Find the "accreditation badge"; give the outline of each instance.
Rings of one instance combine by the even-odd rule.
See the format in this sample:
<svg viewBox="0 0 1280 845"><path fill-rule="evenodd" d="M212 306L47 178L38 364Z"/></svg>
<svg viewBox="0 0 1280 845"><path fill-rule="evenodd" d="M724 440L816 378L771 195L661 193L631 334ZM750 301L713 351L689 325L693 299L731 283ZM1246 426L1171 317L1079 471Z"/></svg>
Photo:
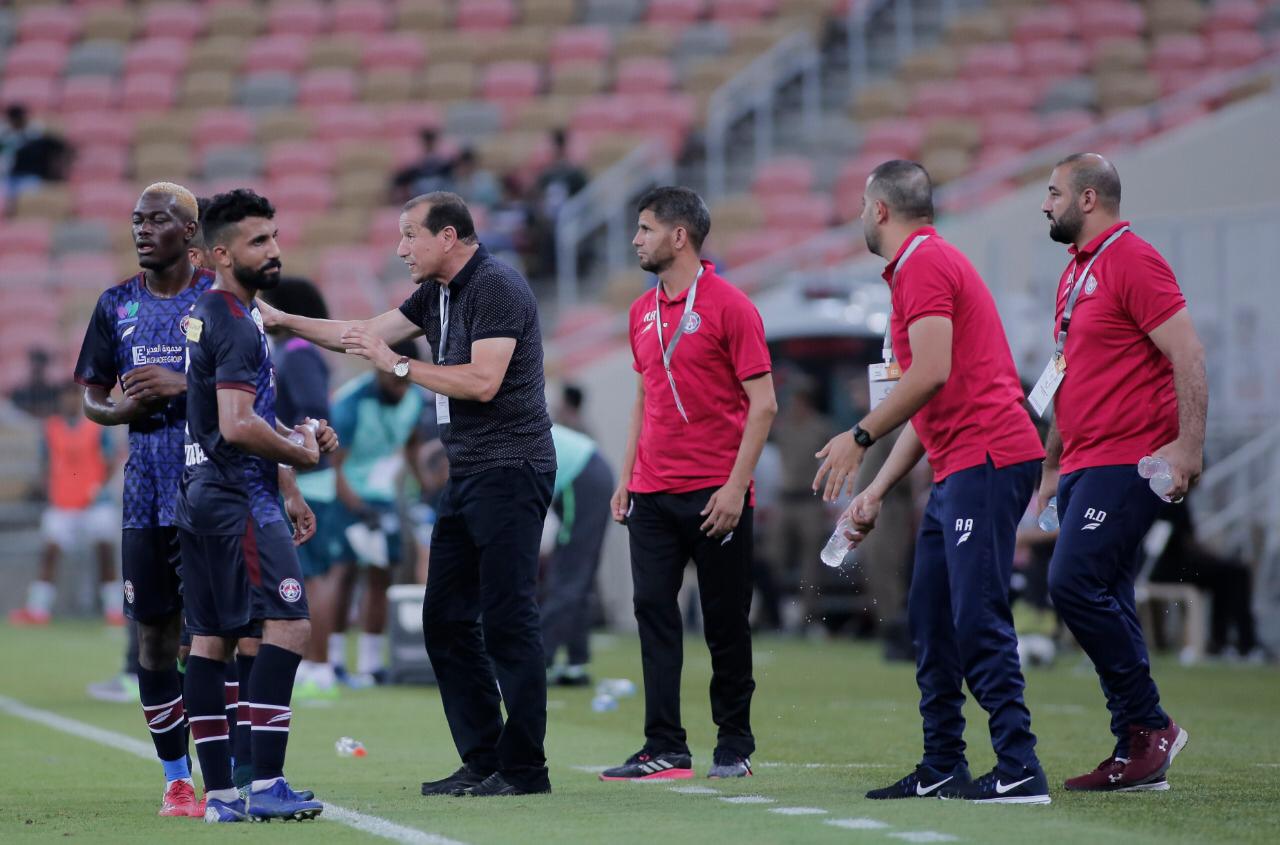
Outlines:
<svg viewBox="0 0 1280 845"><path fill-rule="evenodd" d="M435 408L437 425L444 425L451 423L449 397L441 393L435 393Z"/></svg>
<svg viewBox="0 0 1280 845"><path fill-rule="evenodd" d="M1053 398L1065 375L1066 363L1065 357L1060 354L1054 354L1039 378L1028 395L1028 402L1035 411L1042 419L1047 417L1047 411L1051 407Z"/></svg>
<svg viewBox="0 0 1280 845"><path fill-rule="evenodd" d="M870 400L870 407L873 411L892 391L901 379L902 373L901 366L896 362L874 364L868 365L868 373Z"/></svg>

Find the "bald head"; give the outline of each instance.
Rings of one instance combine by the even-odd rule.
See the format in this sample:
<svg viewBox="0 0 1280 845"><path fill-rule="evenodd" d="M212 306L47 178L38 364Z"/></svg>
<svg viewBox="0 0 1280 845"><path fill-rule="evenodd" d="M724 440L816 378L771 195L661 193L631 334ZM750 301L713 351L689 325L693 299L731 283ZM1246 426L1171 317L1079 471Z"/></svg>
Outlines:
<svg viewBox="0 0 1280 845"><path fill-rule="evenodd" d="M1119 212L1121 197L1121 182L1114 165L1098 153L1077 153L1062 159L1056 166L1061 169L1065 168L1068 173L1068 184L1073 195L1079 196L1087 190L1093 190L1100 205L1110 213L1115 214Z"/></svg>
<svg viewBox="0 0 1280 845"><path fill-rule="evenodd" d="M869 178L867 188L867 200L879 200L885 204L893 217L903 222L932 222L934 217L931 179L924 167L915 162L903 160L891 160L876 167Z"/></svg>

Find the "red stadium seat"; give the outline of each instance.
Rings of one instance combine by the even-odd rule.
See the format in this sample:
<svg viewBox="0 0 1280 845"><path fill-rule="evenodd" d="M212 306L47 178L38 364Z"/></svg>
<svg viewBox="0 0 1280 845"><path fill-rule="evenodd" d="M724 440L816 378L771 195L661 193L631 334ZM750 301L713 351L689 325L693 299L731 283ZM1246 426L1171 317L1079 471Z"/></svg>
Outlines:
<svg viewBox="0 0 1280 845"><path fill-rule="evenodd" d="M151 73L150 72L128 74L124 79L121 87L120 106L124 110L137 112L160 111L172 108L177 98L178 82L176 76L162 72Z"/></svg>
<svg viewBox="0 0 1280 845"><path fill-rule="evenodd" d="M986 115L982 121L982 135L984 145L989 147L998 146L1025 150L1038 145L1044 138L1044 131L1041 122L1032 112L1020 110L1011 112L997 112Z"/></svg>
<svg viewBox="0 0 1280 845"><path fill-rule="evenodd" d="M69 174L69 181L74 184L96 181L124 181L129 175L129 151L127 147L111 144L96 144L78 147Z"/></svg>
<svg viewBox="0 0 1280 845"><path fill-rule="evenodd" d="M924 82L917 86L914 93L910 110L914 116L929 118L943 116L965 116L973 110L975 102L974 89L962 81L950 80L948 81Z"/></svg>
<svg viewBox="0 0 1280 845"><path fill-rule="evenodd" d="M311 36L294 33L279 33L258 38L249 47L242 70L247 73L266 71L276 71L288 73L296 73L306 66L311 43Z"/></svg>
<svg viewBox="0 0 1280 845"><path fill-rule="evenodd" d="M1183 35L1175 34L1161 37L1155 42L1148 65L1151 70L1158 72L1180 70L1192 70L1200 68L1208 61L1209 54L1205 40L1196 35Z"/></svg>
<svg viewBox="0 0 1280 845"><path fill-rule="evenodd" d="M507 29L515 22L516 10L511 0L468 0L457 5L455 25L459 31L499 31Z"/></svg>
<svg viewBox="0 0 1280 845"><path fill-rule="evenodd" d="M193 40L204 31L208 18L207 8L199 4L179 2L167 2L147 5L143 23L143 36L148 37L173 38L189 41Z"/></svg>
<svg viewBox="0 0 1280 845"><path fill-rule="evenodd" d="M813 189L814 181L814 165L809 159L798 156L782 156L761 164L757 169L752 182L752 193L758 196L792 195L806 193Z"/></svg>
<svg viewBox="0 0 1280 845"><path fill-rule="evenodd" d="M761 200L767 226L794 232L816 233L830 226L834 218L834 208L830 196L818 194L798 194L794 195L778 195L765 197Z"/></svg>
<svg viewBox="0 0 1280 845"><path fill-rule="evenodd" d="M692 95L679 93L667 93L663 94L645 94L628 96L625 100L625 107L631 116L629 123L630 128L637 129L649 127L660 127L678 131L682 134L687 133L697 117L697 101Z"/></svg>
<svg viewBox="0 0 1280 845"><path fill-rule="evenodd" d="M392 137L411 135L415 136L425 128L439 129L444 121L439 108L435 104L423 102L414 102L390 105L383 112L384 130L387 136Z"/></svg>
<svg viewBox="0 0 1280 845"><path fill-rule="evenodd" d="M268 5L267 20L268 33L308 35L312 36L322 33L327 29L329 21L329 10L327 5L316 0L278 0Z"/></svg>
<svg viewBox="0 0 1280 845"><path fill-rule="evenodd" d="M362 66L367 70L383 70L390 69L416 72L425 64L427 52L424 42L420 37L407 33L390 33L368 36L363 42Z"/></svg>
<svg viewBox="0 0 1280 845"><path fill-rule="evenodd" d="M714 21L736 23L740 22L744 23L755 22L773 16L777 10L777 0L710 0L709 18Z"/></svg>
<svg viewBox="0 0 1280 845"><path fill-rule="evenodd" d="M627 128L630 122L624 101L608 96L587 98L575 108L570 126L576 131L615 131Z"/></svg>
<svg viewBox="0 0 1280 845"><path fill-rule="evenodd" d="M650 0L645 18L650 24L679 25L686 25L697 21L703 17L706 11L706 0Z"/></svg>
<svg viewBox="0 0 1280 845"><path fill-rule="evenodd" d="M568 61L604 61L611 55L613 47L613 39L608 29L601 26L581 26L564 28L556 32L552 39L550 51L550 59L553 64Z"/></svg>
<svg viewBox="0 0 1280 845"><path fill-rule="evenodd" d="M321 212L326 210L332 205L334 194L331 180L325 177L291 175L269 182L266 193L282 214L302 212Z"/></svg>
<svg viewBox="0 0 1280 845"><path fill-rule="evenodd" d="M226 109L210 109L201 111L197 118L194 136L195 143L200 146L232 144L250 144L255 140L256 124L252 114L242 109L228 108Z"/></svg>
<svg viewBox="0 0 1280 845"><path fill-rule="evenodd" d="M1044 119L1044 137L1046 141L1054 141L1063 139L1089 128L1098 123L1095 115L1089 111L1072 109L1065 109L1047 114Z"/></svg>
<svg viewBox="0 0 1280 845"><path fill-rule="evenodd" d="M1020 44L1040 40L1064 40L1074 38L1077 33L1076 20L1069 9L1061 6L1047 6L1026 10L1020 14L1014 28L1014 40Z"/></svg>
<svg viewBox="0 0 1280 845"><path fill-rule="evenodd" d="M1025 150L1021 145L1008 145L1001 143L1001 139L996 138L982 148L974 161L974 170L979 171L991 167L1005 164L1019 158Z"/></svg>
<svg viewBox="0 0 1280 845"><path fill-rule="evenodd" d="M64 112L69 112L90 109L112 108L116 105L120 92L116 79L110 76L72 76L64 79L59 100L59 108Z"/></svg>
<svg viewBox="0 0 1280 845"><path fill-rule="evenodd" d="M723 250L723 263L726 268L737 268L768 257L794 245L779 237L777 232L766 230L744 233L733 238L727 248Z"/></svg>
<svg viewBox="0 0 1280 845"><path fill-rule="evenodd" d="M887 119L874 122L864 133L861 144L861 155L879 154L883 160L894 158L914 159L920 151L924 137L924 127L920 121L911 119Z"/></svg>
<svg viewBox="0 0 1280 845"><path fill-rule="evenodd" d="M1014 110L1031 110L1039 96L1035 83L1020 77L995 78L982 82L974 81L976 97L971 111L979 115L994 112Z"/></svg>
<svg viewBox="0 0 1280 845"><path fill-rule="evenodd" d="M185 70L188 63L191 46L187 41L175 38L149 38L133 42L126 53L123 69L123 74L145 73L150 74L155 73L180 74Z"/></svg>
<svg viewBox="0 0 1280 845"><path fill-rule="evenodd" d="M101 220L123 226L129 218L138 198L138 190L126 182L102 181L100 182L88 182L74 186L75 214L80 218Z"/></svg>
<svg viewBox="0 0 1280 845"><path fill-rule="evenodd" d="M57 100L58 92L54 78L49 76L22 76L6 76L0 84L0 103L6 106L12 104L23 104L32 112L40 113L52 110Z"/></svg>
<svg viewBox="0 0 1280 845"><path fill-rule="evenodd" d="M537 94L541 86L540 65L526 61L499 61L488 65L485 69L481 87L482 96L486 99L507 102L519 102L529 99Z"/></svg>
<svg viewBox="0 0 1280 845"><path fill-rule="evenodd" d="M16 30L19 41L46 41L67 44L75 40L80 33L82 20L81 14L77 10L56 4L33 6L24 10L19 17Z"/></svg>
<svg viewBox="0 0 1280 845"><path fill-rule="evenodd" d="M30 290L43 288L47 285L50 273L47 257L42 256L38 257L26 254L7 256L0 256L0 288Z"/></svg>
<svg viewBox="0 0 1280 845"><path fill-rule="evenodd" d="M1267 45L1260 33L1251 31L1224 30L1213 33L1208 39L1210 66L1216 69L1233 69L1247 66L1261 60L1267 53Z"/></svg>
<svg viewBox="0 0 1280 845"><path fill-rule="evenodd" d="M1087 69L1089 62L1089 54L1084 45L1078 42L1049 39L1023 42L1019 45L1023 58L1026 77L1037 79L1060 79L1079 75Z"/></svg>
<svg viewBox="0 0 1280 845"><path fill-rule="evenodd" d="M1168 131L1197 121L1209 113L1209 109L1206 105L1199 103L1183 103L1171 108L1160 108L1157 115L1157 131Z"/></svg>
<svg viewBox="0 0 1280 845"><path fill-rule="evenodd" d="M300 106L313 107L351 103L356 99L358 85L355 72L344 68L323 68L306 72L302 77L299 85L297 101Z"/></svg>
<svg viewBox="0 0 1280 845"><path fill-rule="evenodd" d="M336 161L336 155L332 146L311 141L283 141L272 144L266 152L264 172L265 178L273 182L289 176L306 176L327 177L332 174Z"/></svg>
<svg viewBox="0 0 1280 845"><path fill-rule="evenodd" d="M333 32L340 34L362 34L369 35L385 32L391 20L391 10L385 0L336 0L333 5L331 27Z"/></svg>
<svg viewBox="0 0 1280 845"><path fill-rule="evenodd" d="M315 113L313 129L313 138L330 142L380 140L384 137L383 125L378 112L366 106L358 105L338 105L324 108Z"/></svg>
<svg viewBox="0 0 1280 845"><path fill-rule="evenodd" d="M43 257L48 254L52 243L52 224L46 219L26 219L7 221L0 225L0 256L6 257L14 255L31 255Z"/></svg>
<svg viewBox="0 0 1280 845"><path fill-rule="evenodd" d="M345 246L326 249L321 258L319 283L324 287L359 286L364 282L371 281L377 278L378 270L386 258L386 249L369 246Z"/></svg>
<svg viewBox="0 0 1280 845"><path fill-rule="evenodd" d="M676 74L671 62L665 58L631 58L622 60L618 64L614 89L618 94L643 94L668 91L674 87L676 82Z"/></svg>
<svg viewBox="0 0 1280 845"><path fill-rule="evenodd" d="M30 41L17 44L10 48L5 56L4 71L4 78L20 76L43 76L47 77L60 76L65 68L69 48L64 43L52 41Z"/></svg>
<svg viewBox="0 0 1280 845"><path fill-rule="evenodd" d="M79 253L68 255L56 260L51 272L52 280L65 290L101 291L123 281L117 260L110 253ZM137 197L130 201L128 208L116 222L126 225Z"/></svg>
<svg viewBox="0 0 1280 845"><path fill-rule="evenodd" d="M69 142L78 147L96 143L126 146L132 142L134 134L134 121L132 117L115 111L95 110L77 112L66 115L63 124L63 135Z"/></svg>
<svg viewBox="0 0 1280 845"><path fill-rule="evenodd" d="M1146 27L1146 17L1142 8L1139 4L1125 0L1094 0L1076 6L1074 10L1076 15L1077 30L1081 38L1087 41L1096 41L1111 38L1128 38L1141 37Z"/></svg>
<svg viewBox="0 0 1280 845"><path fill-rule="evenodd" d="M1207 34L1232 31L1239 32L1250 32L1257 31L1264 15L1264 9L1254 0L1218 0L1208 6L1208 14L1201 30Z"/></svg>
<svg viewBox="0 0 1280 845"><path fill-rule="evenodd" d="M988 43L976 45L969 50L961 66L960 75L965 78L983 81L998 77L1018 76L1024 70L1023 56L1015 45L1007 43Z"/></svg>

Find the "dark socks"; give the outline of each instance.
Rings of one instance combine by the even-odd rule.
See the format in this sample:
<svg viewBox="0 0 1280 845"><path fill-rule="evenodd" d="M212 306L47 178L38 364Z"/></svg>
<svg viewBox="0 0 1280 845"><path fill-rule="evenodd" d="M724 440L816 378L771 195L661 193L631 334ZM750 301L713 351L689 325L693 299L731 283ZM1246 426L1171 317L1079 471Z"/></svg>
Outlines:
<svg viewBox="0 0 1280 845"><path fill-rule="evenodd" d="M225 712L225 663L193 655L188 660L185 676L185 695L187 714L203 774L205 788L209 791L229 789L233 786L230 763L229 732Z"/></svg>
<svg viewBox="0 0 1280 845"><path fill-rule="evenodd" d="M300 655L276 646L263 644L256 658L249 681L249 698L252 727L251 751L255 782L282 777L291 717L290 701L296 672L301 660Z"/></svg>
<svg viewBox="0 0 1280 845"><path fill-rule="evenodd" d="M159 759L163 762L175 761L186 756L185 714L181 681L176 669L153 671L139 668L138 677L140 698L144 713Z"/></svg>
<svg viewBox="0 0 1280 845"><path fill-rule="evenodd" d="M232 753L235 763L233 778L237 788L248 786L253 778L253 768L251 746L251 717L249 703L249 683L255 660L254 656L237 654L235 661L236 672L240 681L240 694L235 712L228 710L228 719L232 726Z"/></svg>

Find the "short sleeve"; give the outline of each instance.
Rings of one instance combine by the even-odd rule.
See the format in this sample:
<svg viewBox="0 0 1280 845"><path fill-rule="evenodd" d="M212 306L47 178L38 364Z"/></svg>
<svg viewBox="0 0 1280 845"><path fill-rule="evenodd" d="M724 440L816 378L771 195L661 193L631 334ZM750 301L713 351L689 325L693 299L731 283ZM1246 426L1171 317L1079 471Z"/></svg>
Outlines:
<svg viewBox="0 0 1280 845"><path fill-rule="evenodd" d="M117 367L114 332L105 298L100 298L86 330L73 376L80 385L98 385L109 389L115 385L119 375Z"/></svg>
<svg viewBox="0 0 1280 845"><path fill-rule="evenodd" d="M911 262L902 269L895 281L894 309L900 311L904 327L909 327L918 320L930 316L939 316L952 319L954 314L956 291L955 274L943 263L927 253L923 255L917 254Z"/></svg>
<svg viewBox="0 0 1280 845"><path fill-rule="evenodd" d="M643 309L633 304L629 314L628 338L632 354L632 368L637 373L641 373L642 371L636 346L637 332L637 323L642 317L643 313Z"/></svg>
<svg viewBox="0 0 1280 845"><path fill-rule="evenodd" d="M399 307L400 312L417 327L422 328L428 315L428 288L433 286L421 283L417 288Z"/></svg>
<svg viewBox="0 0 1280 845"><path fill-rule="evenodd" d="M281 392L287 395L287 405L296 419L282 420L286 425L300 424L304 418L327 419L329 415L328 388L328 367L313 348L305 348L284 355L280 365L277 379Z"/></svg>
<svg viewBox="0 0 1280 845"><path fill-rule="evenodd" d="M472 341L494 338L510 338L518 340L524 336L529 325L534 309L532 293L526 283L503 274L496 274L484 281L472 302L470 336Z"/></svg>
<svg viewBox="0 0 1280 845"><path fill-rule="evenodd" d="M263 354L261 337L254 322L247 318L235 318L228 314L219 314L215 311L211 316L219 324L213 327L205 326L203 332L213 343L216 389L234 388L256 393L256 382Z"/></svg>
<svg viewBox="0 0 1280 845"><path fill-rule="evenodd" d="M741 382L771 371L771 360L766 343L762 319L758 310L744 297L730 302L723 312L723 323L724 339L735 373Z"/></svg>
<svg viewBox="0 0 1280 845"><path fill-rule="evenodd" d="M1170 266L1153 250L1146 250L1126 265L1121 279L1121 296L1124 308L1135 324L1145 333L1150 333L1179 311L1186 307L1186 302Z"/></svg>

